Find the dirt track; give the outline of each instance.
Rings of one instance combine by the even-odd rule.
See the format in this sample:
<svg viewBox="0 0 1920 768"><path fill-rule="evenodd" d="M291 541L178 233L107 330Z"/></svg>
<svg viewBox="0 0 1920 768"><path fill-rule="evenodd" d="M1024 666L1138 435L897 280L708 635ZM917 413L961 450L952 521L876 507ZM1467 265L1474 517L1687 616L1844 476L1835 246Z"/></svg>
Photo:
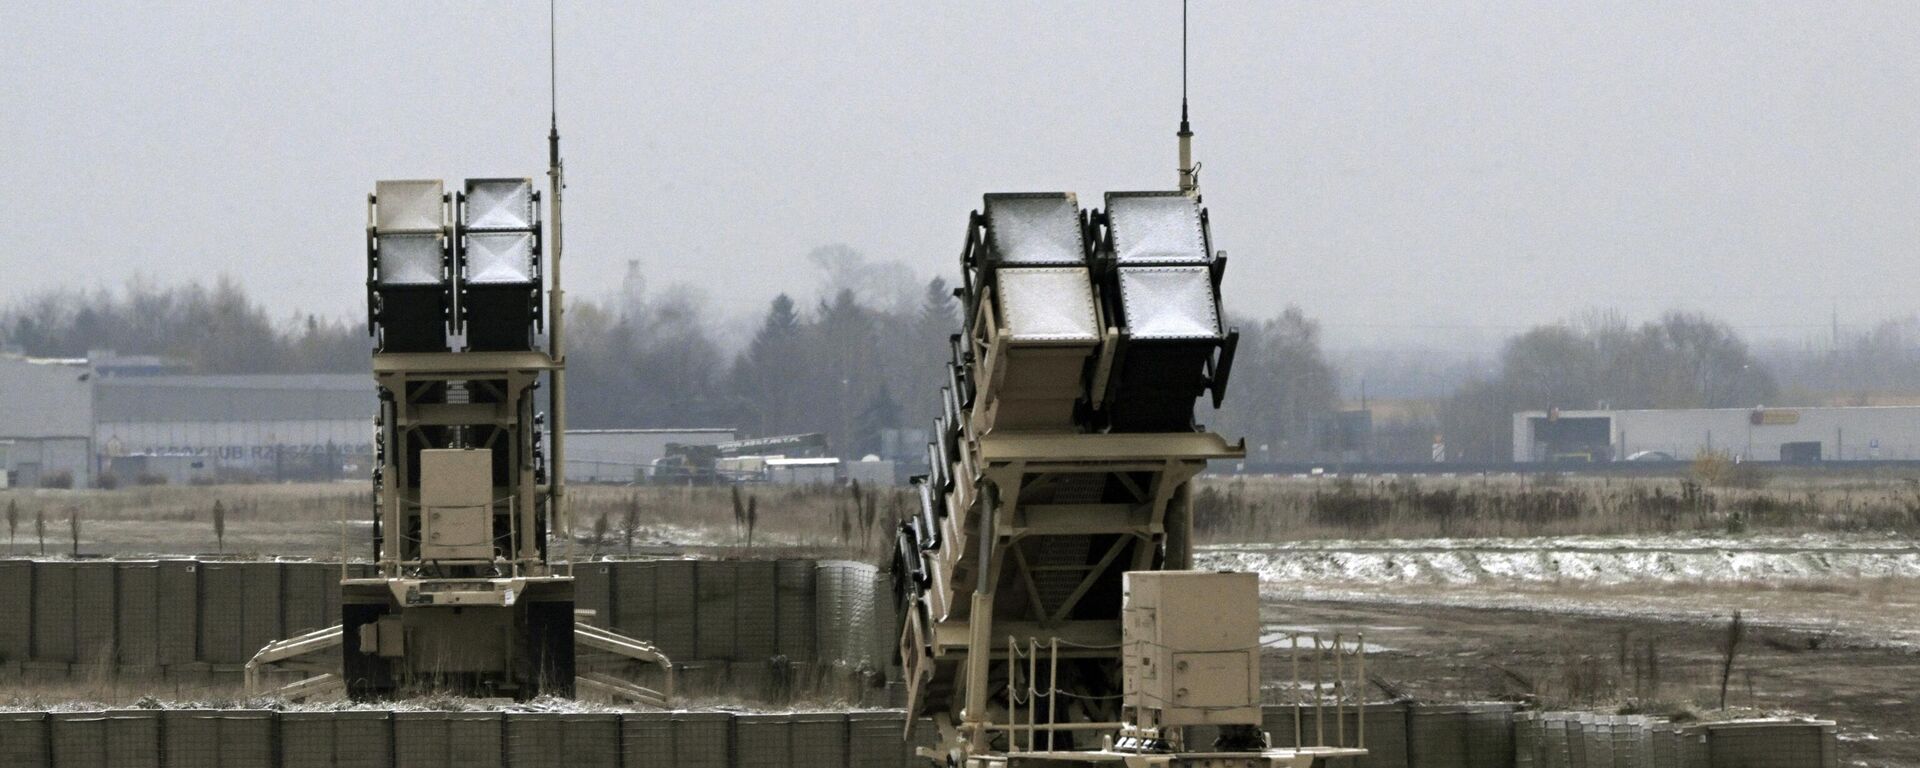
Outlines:
<svg viewBox="0 0 1920 768"><path fill-rule="evenodd" d="M1429 700L1538 700L1549 706L1595 706L1638 699L1662 701L1661 710L1718 700L1722 647L1729 633L1726 623L1639 616L1594 616L1555 612L1395 603L1270 599L1265 616L1271 626L1319 630L1361 630L1380 650L1370 656L1369 676L1381 687ZM1756 626L1745 636L1731 676L1728 698L1730 706L1809 714L1839 721L1843 765L1920 766L1920 652L1803 629Z"/></svg>

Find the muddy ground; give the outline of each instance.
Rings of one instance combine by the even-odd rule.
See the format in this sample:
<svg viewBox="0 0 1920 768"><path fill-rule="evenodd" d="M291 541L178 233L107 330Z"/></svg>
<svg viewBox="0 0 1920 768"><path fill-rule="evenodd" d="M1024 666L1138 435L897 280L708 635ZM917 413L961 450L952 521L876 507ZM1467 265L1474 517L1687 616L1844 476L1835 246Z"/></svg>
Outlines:
<svg viewBox="0 0 1920 768"><path fill-rule="evenodd" d="M1595 616L1543 611L1367 602L1269 599L1266 621L1277 627L1366 632L1367 642L1379 648L1368 656L1375 697L1401 695L1436 701L1480 700L1535 701L1550 707L1640 707L1632 711L1681 715L1717 703L1728 625L1724 622L1639 616ZM1728 686L1728 705L1764 713L1787 712L1815 715L1840 722L1842 765L1920 766L1920 651L1817 631L1754 625L1741 641Z"/></svg>

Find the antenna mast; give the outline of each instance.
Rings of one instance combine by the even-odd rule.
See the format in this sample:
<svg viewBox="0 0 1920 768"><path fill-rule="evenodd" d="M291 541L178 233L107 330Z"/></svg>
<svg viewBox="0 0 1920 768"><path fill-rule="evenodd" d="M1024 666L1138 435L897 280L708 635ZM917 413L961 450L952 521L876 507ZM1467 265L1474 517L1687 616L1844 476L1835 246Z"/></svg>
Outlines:
<svg viewBox="0 0 1920 768"><path fill-rule="evenodd" d="M1188 0L1182 0L1182 64L1181 68L1182 84L1181 117L1179 129L1177 134L1179 146L1179 189L1189 195L1197 194L1197 169L1192 160L1192 132L1189 121L1188 100Z"/></svg>
<svg viewBox="0 0 1920 768"><path fill-rule="evenodd" d="M564 326L565 314L562 284L562 194L565 184L557 121L557 42L555 0L550 0L550 120L549 149L551 278L549 284L550 331L549 352L553 362L551 403L552 415L551 425L552 469L549 477L553 526L561 532L567 544L567 560L571 568L572 521L565 491L565 447L566 407Z"/></svg>

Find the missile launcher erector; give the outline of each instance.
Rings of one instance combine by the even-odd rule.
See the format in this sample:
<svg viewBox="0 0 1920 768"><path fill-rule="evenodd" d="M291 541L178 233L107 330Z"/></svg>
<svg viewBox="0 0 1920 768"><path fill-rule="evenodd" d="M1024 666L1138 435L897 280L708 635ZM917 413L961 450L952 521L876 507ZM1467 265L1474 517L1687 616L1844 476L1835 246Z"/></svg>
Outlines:
<svg viewBox="0 0 1920 768"><path fill-rule="evenodd" d="M1176 190L1108 193L1100 209L1084 210L1072 193L988 194L968 219L961 259L964 322L950 341L950 358L925 476L915 478L922 509L898 530L895 570L903 628L899 651L907 682L909 714L933 719L941 744L921 754L949 767L1122 765L1209 768L1310 765L1326 757L1364 755L1364 748L1308 747L1297 722L1292 749L1274 749L1262 729L1258 581L1250 574L1192 572L1193 480L1212 461L1245 458L1245 445L1205 430L1194 418L1201 397L1222 405L1240 336L1224 324L1219 293L1227 258L1214 248L1208 213L1201 201L1186 94L1186 6L1182 4L1182 91ZM1212 727L1218 735L1209 745L1187 739L1190 726Z"/></svg>
<svg viewBox="0 0 1920 768"><path fill-rule="evenodd" d="M1260 727L1259 603L1252 575L1192 572L1192 481L1211 461L1243 458L1245 448L1195 423L1198 402L1222 403L1239 335L1223 325L1219 294L1227 258L1213 249L1208 215L1182 166L1183 190L1109 193L1101 210L1083 210L1072 193L989 194L968 220L962 258L964 323L954 337L926 476L915 479L922 509L899 529L896 568L904 627L900 647L911 713L935 720L943 742L929 757L955 766L1140 764L1199 766L1304 765L1326 756L1362 754L1360 750L1332 748L1271 749ZM1221 736L1207 745L1187 742L1187 726L1213 726Z"/></svg>
<svg viewBox="0 0 1920 768"><path fill-rule="evenodd" d="M369 327L375 339L372 368L378 398L373 478L372 573L351 575L342 561L341 625L267 645L247 666L250 687L262 691L262 672L293 671L311 675L277 691L298 698L340 689L353 699L381 699L411 693L444 691L490 697L574 696L577 687L617 699L663 705L672 692L670 660L646 643L576 620L572 566L553 546L568 541L562 473L565 396L557 240L561 182L557 128L552 136L553 220L546 225L556 243L550 283L544 276L540 194L529 179L472 179L450 196L439 180L382 181L368 200L367 244ZM633 682L645 664L664 668L663 691ZM550 309L550 334L541 336Z"/></svg>
<svg viewBox="0 0 1920 768"><path fill-rule="evenodd" d="M572 577L546 549L556 513L545 454L546 422L538 391L562 364L538 344L542 302L540 194L524 179L469 179L461 192L447 197L437 181L381 182L370 201L369 248L370 329L377 338L373 366L379 397L375 465L374 576L343 581L343 678L353 698L383 697L410 688L439 688L523 698L544 693L571 695L574 681ZM432 241L395 252L394 241L431 237Z"/></svg>

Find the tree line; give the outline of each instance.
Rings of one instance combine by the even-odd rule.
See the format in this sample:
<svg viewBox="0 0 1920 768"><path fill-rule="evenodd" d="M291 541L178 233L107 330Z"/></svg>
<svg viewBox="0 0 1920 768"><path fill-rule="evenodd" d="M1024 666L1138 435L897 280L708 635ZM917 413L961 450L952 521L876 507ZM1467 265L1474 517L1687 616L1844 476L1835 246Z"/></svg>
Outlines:
<svg viewBox="0 0 1920 768"><path fill-rule="evenodd" d="M730 321L685 285L650 292L639 286L569 304L570 417L575 428L732 426L749 436L823 432L842 457L883 452L888 436L930 428L944 382L949 336L959 330L959 306L946 279L916 280L898 263L869 261L845 246L828 246L809 255L823 279L811 297L782 294L771 299L742 339L729 338ZM1804 403L1821 392L1905 390L1920 377L1920 323L1885 323L1824 355L1761 357L1730 326L1703 315L1677 312L1638 325L1604 312L1533 328L1508 340L1497 357L1452 393L1397 421L1376 417L1371 460L1424 461L1430 432L1443 438L1454 460L1499 461L1511 455L1512 413L1532 409L1739 407ZM366 370L369 342L364 321L269 312L232 280L164 286L137 279L117 290L55 291L28 297L0 311L0 347L35 356L81 357L94 350L167 356L200 373L358 372ZM1321 325L1295 306L1269 318L1230 316L1242 336L1225 405L1219 412L1202 402L1197 420L1231 437L1246 436L1254 461L1316 461L1355 456L1337 414L1358 404L1344 398L1341 372L1328 360ZM894 449L914 451L912 439L900 439Z"/></svg>
<svg viewBox="0 0 1920 768"><path fill-rule="evenodd" d="M1507 461L1512 455L1512 416L1516 411L1556 409L1744 408L1778 403L1779 387L1773 375L1730 326L1698 313L1671 312L1654 321L1633 325L1617 315L1600 313L1568 322L1535 327L1507 341L1491 373L1470 379L1438 408L1438 428L1453 458L1472 461Z"/></svg>
<svg viewBox="0 0 1920 768"><path fill-rule="evenodd" d="M570 425L579 428L732 426L751 436L825 432L838 454L851 457L882 452L891 432L897 450L918 451L901 430L930 430L945 380L949 337L960 329L959 304L943 277L914 283L908 270L893 262L874 262L843 246L827 246L808 255L823 276L815 299L782 294L769 300L748 339L727 344L728 319L708 307L698 292L681 285L650 292L635 283L612 295L569 301ZM164 356L197 373L359 372L367 369L370 344L364 319L330 319L304 314L274 315L229 278L212 282L162 286L136 279L116 290L61 290L34 295L0 311L0 347L33 356L79 358L96 351ZM1338 406L1338 378L1320 351L1319 327L1295 308L1271 319L1236 318L1244 334L1227 408L1216 414L1203 404L1199 419L1219 431L1309 451L1313 428Z"/></svg>
<svg viewBox="0 0 1920 768"><path fill-rule="evenodd" d="M290 373L365 370L369 342L364 320L341 320L296 312L276 318L231 279L223 276L209 286L197 282L164 286L136 277L117 290L55 290L36 294L0 311L0 346L39 357L83 358L96 351L113 351L123 355L156 355L174 359L199 373Z"/></svg>

